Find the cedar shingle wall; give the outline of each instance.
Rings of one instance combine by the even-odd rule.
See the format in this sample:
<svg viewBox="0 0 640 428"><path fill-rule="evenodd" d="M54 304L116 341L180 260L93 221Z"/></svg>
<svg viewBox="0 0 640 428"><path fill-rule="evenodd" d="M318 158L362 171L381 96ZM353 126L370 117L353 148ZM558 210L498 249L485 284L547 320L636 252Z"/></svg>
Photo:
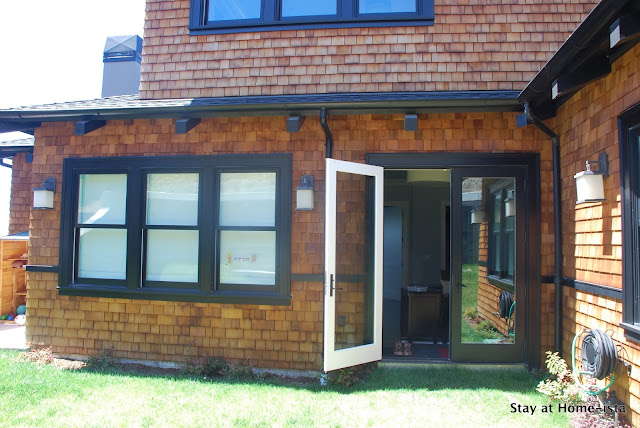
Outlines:
<svg viewBox="0 0 640 428"><path fill-rule="evenodd" d="M321 361L323 288L321 283L292 282L292 303L289 307L248 305L206 304L62 296L57 295L57 274L29 272L29 311L27 335L33 345L52 346L55 352L67 354L92 354L112 345L118 358L181 361L189 352L208 353L238 361L247 359L255 366L298 369L318 369ZM321 274L323 269L324 191L324 135L317 120L308 117L300 133L286 133L284 117L264 118L208 118L186 135L175 135L171 120L109 121L105 127L84 136L75 136L73 123L47 123L37 130L30 187L34 187L50 174L57 178L59 191L62 187L62 161L65 157L173 155L239 153L293 153L293 192L303 174L313 174L315 179L316 210L312 212L292 211L292 273ZM421 114L418 132L404 132L402 115L331 116L329 122L335 139L334 158L364 163L366 152L507 152L520 151L541 152L543 181L550 178L550 146L543 135L533 127L516 129L514 113ZM61 191L55 194L56 209L32 211L31 231L31 264L58 265ZM543 204L551 204L550 195L542 194Z"/></svg>
<svg viewBox="0 0 640 428"><path fill-rule="evenodd" d="M31 164L26 162L26 153L20 153L13 157L10 204L9 234L11 234L28 231L29 227L29 217L33 199L33 195L31 179ZM37 187L42 187L40 183Z"/></svg>
<svg viewBox="0 0 640 428"><path fill-rule="evenodd" d="M460 0L453 2L435 1L435 24L431 26L299 30L213 35L190 35L188 28L190 0L148 0L145 24L141 92L142 99L354 92L500 90L520 90L533 77L597 3L593 0L520 0L506 1Z"/></svg>
<svg viewBox="0 0 640 428"><path fill-rule="evenodd" d="M620 175L617 116L640 102L640 43L612 64L612 73L582 88L559 109L556 124L561 143L562 193L563 215L563 276L584 281L619 288L623 287L621 274L622 270ZM615 340L624 345L626 352L625 358L632 363L631 377L624 376L616 380L614 387L618 397L632 407L634 427L640 424L640 345L625 338L623 332L618 326L621 321L622 302L612 299L600 297L565 287L563 303L563 338L565 357L570 355L572 337L584 328L612 329L615 333ZM576 195L574 174L585 169L585 160L595 160L601 151L606 151L609 157L610 176L604 180L606 202L576 205Z"/></svg>

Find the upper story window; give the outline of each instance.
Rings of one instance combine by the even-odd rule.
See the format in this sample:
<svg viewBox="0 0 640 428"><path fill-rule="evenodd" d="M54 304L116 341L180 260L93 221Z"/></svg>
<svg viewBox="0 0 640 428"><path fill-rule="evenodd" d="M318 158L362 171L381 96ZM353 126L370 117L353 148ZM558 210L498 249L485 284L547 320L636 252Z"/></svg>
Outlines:
<svg viewBox="0 0 640 428"><path fill-rule="evenodd" d="M338 0L319 2L292 0L191 0L191 14L190 27L192 31L211 33L223 33L272 30L277 29L300 29L369 26L430 25L434 19L433 0Z"/></svg>

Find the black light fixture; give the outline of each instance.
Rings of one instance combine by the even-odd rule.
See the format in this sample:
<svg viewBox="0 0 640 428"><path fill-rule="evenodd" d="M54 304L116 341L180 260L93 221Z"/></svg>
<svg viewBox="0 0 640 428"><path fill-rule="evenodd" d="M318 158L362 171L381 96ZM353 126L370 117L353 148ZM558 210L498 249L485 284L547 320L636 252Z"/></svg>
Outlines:
<svg viewBox="0 0 640 428"><path fill-rule="evenodd" d="M43 182L41 187L33 189L34 194L33 207L35 209L54 209L54 196L56 185L56 181L54 177L47 177Z"/></svg>
<svg viewBox="0 0 640 428"><path fill-rule="evenodd" d="M577 199L576 204L605 201L604 192L603 178L609 176L608 160L608 156L605 151L598 156L598 161L586 161L586 170L578 173L574 176L576 181ZM598 171L591 171L591 165L596 162L598 165Z"/></svg>
<svg viewBox="0 0 640 428"><path fill-rule="evenodd" d="M417 131L418 127L418 121L417 114L405 114L404 121L404 130L406 131L410 131L414 132Z"/></svg>
<svg viewBox="0 0 640 428"><path fill-rule="evenodd" d="M304 120L304 116L302 116L292 115L287 118L286 125L287 132L292 133L299 132L303 124Z"/></svg>

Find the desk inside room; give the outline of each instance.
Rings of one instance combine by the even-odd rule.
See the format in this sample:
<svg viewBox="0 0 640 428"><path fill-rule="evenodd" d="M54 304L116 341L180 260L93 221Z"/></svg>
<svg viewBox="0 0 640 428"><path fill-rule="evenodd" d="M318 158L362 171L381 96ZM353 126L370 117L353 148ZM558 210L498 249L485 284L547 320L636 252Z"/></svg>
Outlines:
<svg viewBox="0 0 640 428"><path fill-rule="evenodd" d="M408 316L407 324L407 334L410 340L429 339L435 341L439 339L444 341L444 312L448 310L448 305L443 305L444 298L441 287L421 286L410 286L407 290Z"/></svg>

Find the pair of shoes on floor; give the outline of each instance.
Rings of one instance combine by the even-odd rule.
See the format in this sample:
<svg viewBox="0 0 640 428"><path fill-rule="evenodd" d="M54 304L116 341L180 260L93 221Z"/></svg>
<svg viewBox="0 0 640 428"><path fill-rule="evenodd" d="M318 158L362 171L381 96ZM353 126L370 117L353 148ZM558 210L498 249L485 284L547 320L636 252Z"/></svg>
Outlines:
<svg viewBox="0 0 640 428"><path fill-rule="evenodd" d="M397 341L395 342L394 351L394 355L397 356L412 356L412 349L411 351L412 344L411 342L406 340L401 340L403 341Z"/></svg>

